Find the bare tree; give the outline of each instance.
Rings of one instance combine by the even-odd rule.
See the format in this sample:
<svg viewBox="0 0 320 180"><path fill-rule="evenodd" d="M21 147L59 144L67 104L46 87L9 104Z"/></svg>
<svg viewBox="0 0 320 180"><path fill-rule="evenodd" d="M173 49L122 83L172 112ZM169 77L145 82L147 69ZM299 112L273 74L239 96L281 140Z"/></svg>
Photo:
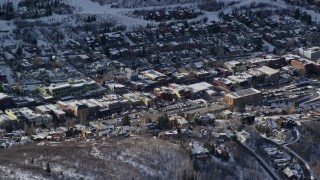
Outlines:
<svg viewBox="0 0 320 180"><path fill-rule="evenodd" d="M70 119L66 120L65 124L68 129L72 128L74 125L74 120L73 119Z"/></svg>

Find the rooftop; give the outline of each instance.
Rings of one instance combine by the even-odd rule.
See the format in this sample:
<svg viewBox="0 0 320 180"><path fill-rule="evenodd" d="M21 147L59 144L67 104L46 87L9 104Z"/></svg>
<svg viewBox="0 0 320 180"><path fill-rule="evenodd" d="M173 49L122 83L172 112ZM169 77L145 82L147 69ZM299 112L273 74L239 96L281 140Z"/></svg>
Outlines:
<svg viewBox="0 0 320 180"><path fill-rule="evenodd" d="M268 75L271 75L279 73L279 71L271 68L267 66L262 66L262 67L257 70L259 70L264 73Z"/></svg>
<svg viewBox="0 0 320 180"><path fill-rule="evenodd" d="M219 78L214 78L214 80L219 81L227 85L230 84L235 84L235 82L233 80L225 78L221 78L217 77Z"/></svg>
<svg viewBox="0 0 320 180"><path fill-rule="evenodd" d="M145 70L147 71L142 71L141 74L142 74L153 79L160 77L165 77L165 75L157 71L153 70Z"/></svg>
<svg viewBox="0 0 320 180"><path fill-rule="evenodd" d="M200 82L198 83L197 83L189 85L187 86L190 88L195 92L198 92L207 90L212 88L214 86L206 82Z"/></svg>
<svg viewBox="0 0 320 180"><path fill-rule="evenodd" d="M250 96L251 95L260 93L262 92L258 90L253 88L248 88L250 89L244 89L234 92L228 94L225 96L229 96L235 98Z"/></svg>
<svg viewBox="0 0 320 180"><path fill-rule="evenodd" d="M242 82L246 81L251 78L252 78L252 75L249 74L244 72L245 73L241 73L236 75L228 76L228 78L234 81L238 82Z"/></svg>
<svg viewBox="0 0 320 180"><path fill-rule="evenodd" d="M0 93L0 100L3 99L10 97L7 95L8 94Z"/></svg>
<svg viewBox="0 0 320 180"><path fill-rule="evenodd" d="M316 47L302 48L305 52L319 52L320 51L320 47L314 46Z"/></svg>

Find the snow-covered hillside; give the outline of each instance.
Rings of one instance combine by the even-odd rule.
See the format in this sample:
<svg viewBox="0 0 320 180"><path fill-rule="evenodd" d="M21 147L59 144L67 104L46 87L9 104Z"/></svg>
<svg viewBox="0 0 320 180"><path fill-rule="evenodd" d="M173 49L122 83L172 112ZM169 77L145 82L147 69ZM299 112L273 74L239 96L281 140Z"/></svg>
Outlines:
<svg viewBox="0 0 320 180"><path fill-rule="evenodd" d="M203 1L204 0L91 0L97 2L98 2L101 4L115 4L119 7L126 8L135 8L153 6L164 6L178 4L191 3L195 3Z"/></svg>
<svg viewBox="0 0 320 180"><path fill-rule="evenodd" d="M104 20L109 19L118 23L126 26L130 29L132 27L146 26L146 25L151 22L140 18L137 18L127 15L133 13L131 12L135 10L161 8L187 7L191 7L196 9L200 3L208 0L160 0L162 1L154 0L147 0L149 1L141 0L75 0L61 0L61 2L71 6L74 10L73 14L78 15L96 14L103 18L101 19ZM199 20L205 17L208 17L208 20L218 20L218 15L221 11L225 14L230 13L233 9L242 7L246 6L250 6L261 3L267 4L274 8L288 8L288 5L282 0L218 0L216 1L224 3L224 7L218 11L210 12L204 11L204 15L192 20ZM54 14L53 16L40 18L40 20L47 21L51 20L53 22L57 21L61 22L62 20L67 21L64 23L71 23L71 25L76 22L69 18L70 21L64 19L68 18L68 15L58 15ZM320 21L320 14L311 10L300 9L307 11L307 12L312 15L314 21ZM6 26L0 21L0 29L3 28L12 29L12 26ZM8 0L14 3L16 8L20 0ZM112 8L113 4L111 3L116 3L118 6L118 8Z"/></svg>
<svg viewBox="0 0 320 180"><path fill-rule="evenodd" d="M134 137L136 138L119 139L102 139L94 141L61 143L48 145L40 144L38 146L32 145L17 147L0 151L0 179L4 179L8 180L15 179L69 179L73 180L84 179L138 179L142 180L153 179L180 179L184 176L194 176L198 179L211 179L214 177L217 179L249 179L249 177L255 177L258 179L270 179L268 175L258 163L244 149L233 142L228 142L227 146L233 155L230 159L230 162L225 162L218 158L213 156L201 166L204 169L198 169L195 174L193 161L190 157L189 153L179 144L175 144L165 140L143 137ZM51 170L49 174L46 169L48 162ZM200 160L197 164L202 164Z"/></svg>

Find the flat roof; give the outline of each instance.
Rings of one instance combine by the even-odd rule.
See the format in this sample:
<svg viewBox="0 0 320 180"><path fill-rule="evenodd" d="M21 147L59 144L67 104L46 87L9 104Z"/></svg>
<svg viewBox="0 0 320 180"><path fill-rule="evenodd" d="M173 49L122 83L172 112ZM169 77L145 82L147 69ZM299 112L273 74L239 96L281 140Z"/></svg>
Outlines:
<svg viewBox="0 0 320 180"><path fill-rule="evenodd" d="M214 78L214 80L221 82L227 85L228 84L235 84L235 81L232 80L227 78L219 77L218 78Z"/></svg>
<svg viewBox="0 0 320 180"><path fill-rule="evenodd" d="M200 82L198 83L193 84L186 86L192 89L193 91L197 92L207 90L212 88L214 86L206 82Z"/></svg>
<svg viewBox="0 0 320 180"><path fill-rule="evenodd" d="M125 85L117 83L108 83L107 86L110 87L122 88L127 87Z"/></svg>
<svg viewBox="0 0 320 180"><path fill-rule="evenodd" d="M320 51L320 47L316 46L312 47L306 48L301 48L303 51L310 52L310 53L315 52L319 52Z"/></svg>
<svg viewBox="0 0 320 180"><path fill-rule="evenodd" d="M141 74L145 75L143 76L148 76L154 79L154 78L161 77L165 77L165 75L155 70L145 70L147 71L142 71Z"/></svg>
<svg viewBox="0 0 320 180"><path fill-rule="evenodd" d="M268 75L271 75L279 73L279 71L274 69L267 66L262 66L262 67L257 70L259 70L264 73Z"/></svg>
<svg viewBox="0 0 320 180"><path fill-rule="evenodd" d="M234 81L242 82L246 81L250 78L252 78L252 75L245 72L246 73L241 73L237 75L234 75L228 76L228 78Z"/></svg>
<svg viewBox="0 0 320 180"><path fill-rule="evenodd" d="M255 94L261 93L262 92L258 90L253 88L249 88L247 89L243 89L235 92L229 93L225 96L228 96L234 98L244 97Z"/></svg>

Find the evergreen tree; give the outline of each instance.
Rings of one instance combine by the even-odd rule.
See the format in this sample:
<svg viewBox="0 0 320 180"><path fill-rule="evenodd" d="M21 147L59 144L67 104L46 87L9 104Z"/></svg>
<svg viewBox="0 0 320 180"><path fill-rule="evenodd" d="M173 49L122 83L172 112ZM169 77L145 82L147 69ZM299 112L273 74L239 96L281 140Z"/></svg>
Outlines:
<svg viewBox="0 0 320 180"><path fill-rule="evenodd" d="M35 39L33 39L32 44L36 46L37 46L37 40Z"/></svg>
<svg viewBox="0 0 320 180"><path fill-rule="evenodd" d="M101 45L105 46L106 44L106 36L103 34L100 40Z"/></svg>
<svg viewBox="0 0 320 180"><path fill-rule="evenodd" d="M177 133L180 135L182 131L181 132L181 128L178 127L177 129Z"/></svg>
<svg viewBox="0 0 320 180"><path fill-rule="evenodd" d="M297 8L294 13L294 17L295 19L299 19L301 14L300 13L300 9Z"/></svg>
<svg viewBox="0 0 320 180"><path fill-rule="evenodd" d="M50 164L48 162L46 166L46 171L47 173L51 173L51 171Z"/></svg>
<svg viewBox="0 0 320 180"><path fill-rule="evenodd" d="M237 111L243 113L246 111L245 107L246 109L246 105L244 101L242 100L240 101L236 104Z"/></svg>
<svg viewBox="0 0 320 180"><path fill-rule="evenodd" d="M47 6L46 9L46 15L48 16L52 15L52 11L51 6Z"/></svg>
<svg viewBox="0 0 320 180"><path fill-rule="evenodd" d="M170 123L169 118L167 114L160 116L157 118L158 128L162 130L167 129L171 128L170 127Z"/></svg>
<svg viewBox="0 0 320 180"><path fill-rule="evenodd" d="M55 0L54 3L54 7L57 7L58 5L58 0Z"/></svg>
<svg viewBox="0 0 320 180"><path fill-rule="evenodd" d="M16 55L17 54L19 56L23 55L22 54L22 49L20 45L19 46L17 49Z"/></svg>
<svg viewBox="0 0 320 180"><path fill-rule="evenodd" d="M123 127L124 126L130 126L130 119L128 115L124 116L121 122L123 123L121 123Z"/></svg>

